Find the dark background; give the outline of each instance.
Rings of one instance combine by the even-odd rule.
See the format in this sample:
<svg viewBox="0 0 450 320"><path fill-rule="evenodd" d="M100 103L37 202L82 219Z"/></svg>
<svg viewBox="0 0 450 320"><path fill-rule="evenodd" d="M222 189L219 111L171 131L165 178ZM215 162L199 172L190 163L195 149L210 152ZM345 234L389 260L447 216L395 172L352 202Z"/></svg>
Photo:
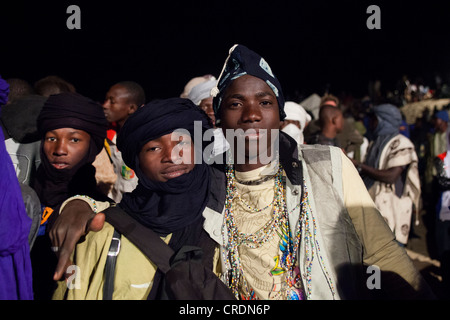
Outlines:
<svg viewBox="0 0 450 320"><path fill-rule="evenodd" d="M346 92L358 96L366 95L369 81L380 80L385 88L393 88L404 74L413 79L420 78L433 88L435 75L439 74L446 83L450 77L449 51L450 33L449 6L446 1L282 1L249 0L233 1L120 1L16 1L0 3L0 75L5 79L15 77L22 78L32 83L48 75L58 75L75 85L78 92L101 101L110 85L123 80L133 80L143 85L149 99L178 96L189 79L205 74L212 74L218 77L229 49L234 43L241 43L262 55L280 80L287 98L296 100L315 92L321 94L327 88L336 95ZM67 6L77 4L81 10L81 30L70 30L66 28ZM377 4L381 10L381 30L369 30L366 26L367 6Z"/></svg>

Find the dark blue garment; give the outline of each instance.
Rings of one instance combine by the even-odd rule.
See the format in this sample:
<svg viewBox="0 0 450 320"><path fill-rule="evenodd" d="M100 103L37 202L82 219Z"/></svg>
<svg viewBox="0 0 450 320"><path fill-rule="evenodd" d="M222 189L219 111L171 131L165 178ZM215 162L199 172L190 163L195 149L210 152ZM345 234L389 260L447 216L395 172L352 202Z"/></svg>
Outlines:
<svg viewBox="0 0 450 320"><path fill-rule="evenodd" d="M33 299L32 281L32 273L28 237L32 221L27 215L21 192L20 186L10 157L6 150L3 133L0 129L0 300L29 300Z"/></svg>

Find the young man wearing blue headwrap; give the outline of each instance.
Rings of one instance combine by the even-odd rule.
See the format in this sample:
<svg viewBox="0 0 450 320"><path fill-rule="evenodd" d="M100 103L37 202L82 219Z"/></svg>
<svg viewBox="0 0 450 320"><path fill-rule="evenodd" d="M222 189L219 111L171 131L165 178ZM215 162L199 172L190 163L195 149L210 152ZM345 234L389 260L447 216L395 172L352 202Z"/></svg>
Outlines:
<svg viewBox="0 0 450 320"><path fill-rule="evenodd" d="M192 141L197 122L202 133L211 128L208 116L188 99L174 98L152 102L140 108L127 119L118 136L117 143L126 164L135 171L140 181L133 192L124 194L118 206L135 221L151 230L160 237L176 252L185 245L199 246L209 237L203 229L204 220L202 213L209 199L210 168L202 159L197 158L206 145L201 141ZM79 270L77 276L80 282L73 283L75 290L71 290L65 282L61 281L54 295L53 299L102 299L104 295L104 275L110 244L114 235L114 226L106 222L101 231L88 233L85 241L77 245L73 259ZM162 273L157 268L157 262L148 257L124 234L121 238L119 251L117 257L113 299L159 299L162 288ZM72 199L85 199L98 210L103 211L111 205L107 202L100 202L81 196L76 196ZM206 257L213 257L216 251L213 245L208 253L204 252ZM180 129L185 130L177 137L174 132ZM213 258L207 264L213 267Z"/></svg>
<svg viewBox="0 0 450 320"><path fill-rule="evenodd" d="M434 297L404 251L395 240L394 236L376 208L353 164L337 147L299 145L286 134L278 130L284 117L284 100L280 84L265 60L241 44L232 47L216 86L212 91L216 120L230 143L230 150L224 155L225 165L218 159L211 167L210 200L203 213L205 220L203 227L221 248L221 277L238 299L364 299L372 287L366 287L366 266L381 270L381 288L385 297L408 299ZM55 276L62 277L63 266L77 239L64 243L65 257L60 256L60 266ZM102 216L92 216L94 223L90 225L90 230L101 228ZM84 234L86 219L78 227L78 235ZM77 210L68 206L66 214Z"/></svg>

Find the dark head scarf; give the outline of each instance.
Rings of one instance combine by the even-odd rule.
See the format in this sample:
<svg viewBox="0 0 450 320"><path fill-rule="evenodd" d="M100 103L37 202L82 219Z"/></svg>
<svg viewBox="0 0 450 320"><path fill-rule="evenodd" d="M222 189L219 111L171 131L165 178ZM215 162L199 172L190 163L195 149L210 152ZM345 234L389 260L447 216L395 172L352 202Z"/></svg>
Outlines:
<svg viewBox="0 0 450 320"><path fill-rule="evenodd" d="M373 114L377 117L378 123L373 133L373 142L368 150L365 164L378 169L380 157L383 150L387 143L394 137L399 134L402 121L401 111L396 106L389 104L383 104L373 108ZM374 184L374 180L368 177L364 177L364 181L368 189Z"/></svg>
<svg viewBox="0 0 450 320"><path fill-rule="evenodd" d="M251 75L265 81L275 94L278 102L281 121L285 118L284 105L285 101L282 91L281 85L273 73L267 62L259 55L246 47L242 45L234 45L230 50L229 55L225 62L222 72L218 80L217 87L212 89L211 93L214 98L213 101L213 106L216 119L220 120L220 107L224 93L226 89L232 81L244 75Z"/></svg>
<svg viewBox="0 0 450 320"><path fill-rule="evenodd" d="M88 195L93 193L96 185L95 180L95 170L92 163L103 147L108 123L104 115L101 105L77 93L63 93L50 96L45 103L38 117L37 124L39 133L41 137L41 164L38 170L35 189L42 203L47 206L53 207L60 204L66 199L71 196L79 193ZM46 132L61 128L72 128L85 131L90 135L90 145L86 155L73 169L56 169L49 162L43 151L44 139Z"/></svg>
<svg viewBox="0 0 450 320"><path fill-rule="evenodd" d="M121 200L120 206L138 221L161 235L174 234L173 238L178 237L177 233L193 223L200 221L208 199L209 169L202 159L201 164L196 164L191 172L165 182L158 182L150 180L142 173L139 163L139 154L143 145L150 141L171 133L177 129L184 129L190 132L197 153L203 149L202 142L194 141L194 120L200 125L198 135L211 128L209 120L206 114L189 100L180 98L172 98L166 100L154 101L142 107L129 117L118 135L117 144L125 163L135 171L139 180L138 185L132 193L126 193Z"/></svg>

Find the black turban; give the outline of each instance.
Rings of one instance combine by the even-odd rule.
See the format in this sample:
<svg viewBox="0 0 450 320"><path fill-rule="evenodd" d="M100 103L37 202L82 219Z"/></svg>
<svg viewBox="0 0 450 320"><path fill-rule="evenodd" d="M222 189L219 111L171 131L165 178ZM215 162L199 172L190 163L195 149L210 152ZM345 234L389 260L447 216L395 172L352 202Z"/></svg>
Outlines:
<svg viewBox="0 0 450 320"><path fill-rule="evenodd" d="M190 132L196 154L199 149L203 150L203 141L199 141L194 136L194 128L200 127L202 136L204 131L211 128L210 121L206 113L189 100L180 98L173 98L165 100L153 101L143 106L128 118L118 135L117 145L126 164L135 170L139 183L133 192L124 194L119 206L136 220L161 236L172 234L169 246L176 252L184 245L198 246L201 235L205 233L203 226L204 219L202 214L209 198L209 167L203 160L194 166L193 170L180 176L164 182L150 180L142 172L139 165L139 154L144 144L179 129L184 129ZM148 298L156 299L163 275L159 268L155 275L152 288Z"/></svg>
<svg viewBox="0 0 450 320"><path fill-rule="evenodd" d="M258 78L266 82L268 86L272 89L277 99L279 107L280 120L284 119L286 115L284 109L285 100L282 91L281 85L268 64L262 57L253 51L242 45L235 45L230 49L230 53L225 63L221 74L217 83L217 87L212 89L211 93L213 96L213 107L216 119L220 119L220 107L224 93L226 89L232 81L244 75L250 75Z"/></svg>
<svg viewBox="0 0 450 320"><path fill-rule="evenodd" d="M53 207L60 204L67 198L72 195L77 194L94 195L96 185L95 176L95 169L92 165L96 157L101 151L104 145L108 123L103 112L102 106L88 98L76 93L62 93L55 95L51 95L47 100L42 108L37 120L38 131L41 137L41 164L37 173L37 180L34 187L42 203ZM49 162L43 150L44 144L44 139L46 132L62 128L72 128L85 131L90 135L90 144L88 152L84 158L73 168L69 169L56 169Z"/></svg>
<svg viewBox="0 0 450 320"><path fill-rule="evenodd" d="M122 154L122 157L127 166L135 170L137 169L137 157L141 149L148 141L153 140L167 134L171 133L177 129L183 129L188 130L194 140L194 122L201 124L200 128L202 133L211 127L208 117L200 108L187 99L179 98L173 98L164 100L154 101L139 109L127 119L117 138L117 145Z"/></svg>
<svg viewBox="0 0 450 320"><path fill-rule="evenodd" d="M100 152L104 144L108 123L106 119L101 105L88 98L76 93L62 93L55 95L51 95L45 103L39 115L37 123L40 134L43 138L48 131L61 128L72 128L82 130L88 133L94 143L95 149L91 152L89 161L94 160L96 155Z"/></svg>
<svg viewBox="0 0 450 320"><path fill-rule="evenodd" d="M138 185L133 192L124 194L120 204L122 208L137 220L161 235L166 235L183 229L195 222L199 222L202 217L202 212L206 205L208 197L209 173L208 165L202 160L198 162L190 172L166 182L152 181L145 176L139 167L139 154L143 145L150 141L179 129L184 129L190 132L195 149L202 149L202 141L198 142L194 137L194 121L201 125L201 134L205 130L211 128L208 116L190 100L181 98L169 99L151 102L139 109L127 119L117 138L117 145L127 166L134 169L139 180Z"/></svg>

